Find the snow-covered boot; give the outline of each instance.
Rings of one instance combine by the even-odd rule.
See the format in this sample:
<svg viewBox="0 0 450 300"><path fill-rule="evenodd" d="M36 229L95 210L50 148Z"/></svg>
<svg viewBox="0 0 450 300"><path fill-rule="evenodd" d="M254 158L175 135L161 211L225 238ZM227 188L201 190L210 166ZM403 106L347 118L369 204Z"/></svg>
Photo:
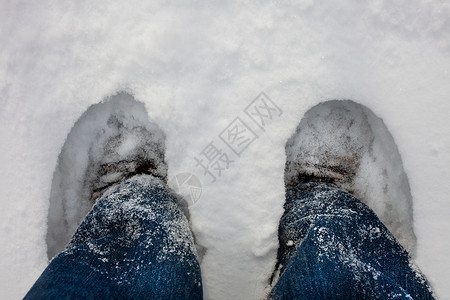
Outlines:
<svg viewBox="0 0 450 300"><path fill-rule="evenodd" d="M292 137L287 141L286 146L285 184L287 189L307 182L323 182L332 183L354 195L369 206L394 235L410 254L414 254L416 241L413 228L412 198L407 177L403 169L402 161L396 145L384 122L373 114L369 109L352 101L340 101L334 100L319 104L307 111Z"/></svg>
<svg viewBox="0 0 450 300"><path fill-rule="evenodd" d="M164 158L165 154L165 136L161 129L154 123L150 122L144 103L135 100L132 95L125 93L119 93L106 99L101 103L93 105L81 116L69 133L58 159L58 164L53 177L48 216L48 223L47 242L49 258L62 251L78 226L100 196L113 184L138 174L148 174L167 181L167 165Z"/></svg>
<svg viewBox="0 0 450 300"><path fill-rule="evenodd" d="M111 114L107 122L108 129L99 136L96 147L92 148L87 176L88 192L91 193L91 202L94 203L97 198L110 186L125 179L133 176L137 174L148 174L160 178L167 183L167 166L164 160L164 134L157 126L151 123L141 123L135 119L128 119L123 115Z"/></svg>

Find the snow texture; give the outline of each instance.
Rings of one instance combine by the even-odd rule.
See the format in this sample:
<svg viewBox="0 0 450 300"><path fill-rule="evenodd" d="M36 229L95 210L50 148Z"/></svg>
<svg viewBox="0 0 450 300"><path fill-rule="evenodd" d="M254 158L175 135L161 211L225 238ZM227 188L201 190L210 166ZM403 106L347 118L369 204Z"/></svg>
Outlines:
<svg viewBox="0 0 450 300"><path fill-rule="evenodd" d="M264 296L264 289L273 270L278 246L277 229L284 201L285 145L307 110L321 102L334 99L351 99L367 107L383 120L396 142L409 182L413 201L414 229L417 239L416 263L427 277L439 299L450 299L450 226L448 193L450 154L449 113L450 109L450 4L443 0L358 1L354 0L318 1L139 1L12 1L2 0L0 5L0 163L3 171L0 176L0 197L2 205L0 217L0 295L2 299L22 298L48 263L46 240L47 220L53 177L61 151L74 124L89 107L120 91L128 92L144 105L150 117L166 134L166 160L168 164L168 179L185 172L193 174L202 181L201 198L190 207L192 225L198 241L207 249L201 265L206 299L257 299ZM262 90L284 111L282 117L276 120L246 149L213 184L193 159L233 121ZM227 145L217 143L225 152Z"/></svg>

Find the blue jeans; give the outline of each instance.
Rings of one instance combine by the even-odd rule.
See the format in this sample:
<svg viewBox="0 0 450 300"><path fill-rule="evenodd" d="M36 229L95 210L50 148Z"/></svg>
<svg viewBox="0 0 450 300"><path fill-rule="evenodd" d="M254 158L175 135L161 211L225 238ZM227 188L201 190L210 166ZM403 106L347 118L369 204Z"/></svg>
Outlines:
<svg viewBox="0 0 450 300"><path fill-rule="evenodd" d="M55 257L25 297L29 299L41 298L48 299L74 298L95 299L202 299L201 275L193 238L186 218L164 183L147 175L139 175L114 186L101 197L79 227L65 251ZM409 265L408 255L370 209L355 198L331 185L311 183L287 191L286 209L280 224L280 248L285 254L280 261L281 275L270 296L275 299L331 299L367 299L406 298L410 295L419 299L432 299L425 279Z"/></svg>
<svg viewBox="0 0 450 300"><path fill-rule="evenodd" d="M286 194L285 211L280 221L279 234L280 247L279 254L280 276L270 295L274 299L433 299L430 288L423 275L410 263L408 254L370 208L348 193L339 189L335 185L320 183L308 183L289 189Z"/></svg>
<svg viewBox="0 0 450 300"><path fill-rule="evenodd" d="M139 175L118 184L99 198L93 208L80 225L65 251L54 258L25 297L25 299L196 299L202 299L202 286L200 268L193 238L187 219L183 214L174 197L163 182L149 175Z"/></svg>

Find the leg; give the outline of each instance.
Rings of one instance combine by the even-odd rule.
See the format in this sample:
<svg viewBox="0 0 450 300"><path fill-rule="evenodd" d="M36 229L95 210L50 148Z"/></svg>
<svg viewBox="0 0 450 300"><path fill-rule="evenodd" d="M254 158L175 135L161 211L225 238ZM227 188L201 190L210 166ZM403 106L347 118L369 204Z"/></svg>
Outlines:
<svg viewBox="0 0 450 300"><path fill-rule="evenodd" d="M424 276L410 263L408 254L370 208L348 193L339 189L334 185L322 183L308 183L289 189L286 196L285 212L280 222L279 235L280 244L279 255L280 278L270 294L272 299L389 299L396 298L433 299Z"/></svg>
<svg viewBox="0 0 450 300"><path fill-rule="evenodd" d="M352 101L328 101L311 108L304 116L293 135L286 144L286 156L285 177L286 195L285 210L279 225L279 246L277 267L272 278L272 285L278 279L270 294L273 299L384 299L403 298L432 299L432 294L425 278L411 262L410 253L414 254L415 238L413 227L412 200L406 175L403 169L400 156L393 139L383 122L368 109Z"/></svg>
<svg viewBox="0 0 450 300"><path fill-rule="evenodd" d="M193 238L188 221L181 208L167 186L167 165L165 161L165 136L162 130L149 120L143 103L136 101L133 96L125 93L118 93L101 103L91 106L76 123L68 137L60 155L50 203L47 241L49 257L56 256L28 293L26 298L62 299L69 298L96 299L198 299L202 298L202 288L200 270ZM68 241L68 246L63 250Z"/></svg>
<svg viewBox="0 0 450 300"><path fill-rule="evenodd" d="M149 299L202 299L201 275L192 234L187 220L163 181L150 175L138 175L111 187L97 201L93 208L80 225L65 251L55 257L25 297L27 299L41 298L50 299L77 298L89 299L108 298Z"/></svg>

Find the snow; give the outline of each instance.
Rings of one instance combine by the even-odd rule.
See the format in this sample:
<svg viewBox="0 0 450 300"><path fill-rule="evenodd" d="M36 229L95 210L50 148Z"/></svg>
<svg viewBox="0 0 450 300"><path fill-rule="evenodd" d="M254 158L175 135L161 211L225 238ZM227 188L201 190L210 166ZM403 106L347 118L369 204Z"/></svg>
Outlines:
<svg viewBox="0 0 450 300"><path fill-rule="evenodd" d="M3 299L22 298L47 264L46 246L47 216L52 180L60 152L73 125L90 106L119 91L128 92L144 104L149 116L166 134L166 155L169 179L182 172L194 173L202 182L202 197L190 207L192 224L198 242L207 249L201 265L206 299L257 299L264 296L264 288L275 264L278 219L282 215L285 154L284 147L306 111L320 102L333 99L351 99L367 107L383 120L396 142L411 189L414 213L414 228L417 239L416 263L428 278L440 299L450 299L450 257L448 183L450 179L450 142L448 113L450 109L450 37L450 5L443 0L371 1L342 0L325 2L311 1L147 1L107 2L37 1L0 1L0 137L0 162L3 171L0 176L2 209L0 215L0 293ZM193 159L211 142L225 149L218 136L260 93L264 92L284 113L264 130L257 131L259 138L246 149L213 184Z"/></svg>

